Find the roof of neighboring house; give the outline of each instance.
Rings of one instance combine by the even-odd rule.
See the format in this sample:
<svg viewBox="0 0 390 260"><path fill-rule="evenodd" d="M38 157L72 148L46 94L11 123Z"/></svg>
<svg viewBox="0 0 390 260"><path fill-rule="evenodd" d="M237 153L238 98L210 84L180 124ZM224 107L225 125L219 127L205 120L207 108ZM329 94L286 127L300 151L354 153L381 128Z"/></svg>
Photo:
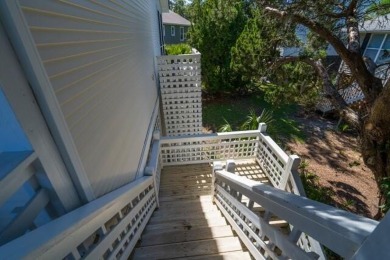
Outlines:
<svg viewBox="0 0 390 260"><path fill-rule="evenodd" d="M390 32L390 15L384 15L386 16L381 16L377 18L370 20L365 21L359 28L361 32L373 33L378 32L376 33L385 32Z"/></svg>
<svg viewBox="0 0 390 260"><path fill-rule="evenodd" d="M163 24L167 24L180 25L190 26L191 24L191 22L186 19L178 14L172 11L169 11L169 13L162 13L162 18Z"/></svg>

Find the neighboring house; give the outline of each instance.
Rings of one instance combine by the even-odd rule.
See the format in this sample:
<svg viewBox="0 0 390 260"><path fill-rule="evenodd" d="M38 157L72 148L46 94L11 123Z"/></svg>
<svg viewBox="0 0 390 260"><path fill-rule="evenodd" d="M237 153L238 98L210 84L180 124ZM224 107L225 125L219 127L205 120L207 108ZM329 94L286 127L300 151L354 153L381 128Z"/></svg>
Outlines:
<svg viewBox="0 0 390 260"><path fill-rule="evenodd" d="M373 20L365 21L359 28L360 32L360 36L361 48L364 56L368 56L378 65L385 63L390 62L390 22L386 18L382 16ZM329 56L338 56L335 50L330 46L327 51Z"/></svg>
<svg viewBox="0 0 390 260"><path fill-rule="evenodd" d="M376 76L382 79L383 85L390 79L390 24L386 17L382 16L375 19L364 22L360 27L360 36L361 50L364 56L370 57L374 61L377 66L375 73ZM345 63L341 62L339 69L340 76L338 78L338 86L340 89L340 93L349 105L358 104L364 100L364 95L357 83L350 80L350 72ZM317 108L323 112L327 112L333 110L333 108L328 99L321 99L317 107ZM339 64L341 60L333 47L329 45L327 52L328 54L328 60L332 61Z"/></svg>
<svg viewBox="0 0 390 260"><path fill-rule="evenodd" d="M178 14L172 11L169 11L169 13L163 13L162 17L163 25L163 30L164 40L165 44L177 44L186 42L187 38L187 33L191 24L191 22L186 19Z"/></svg>

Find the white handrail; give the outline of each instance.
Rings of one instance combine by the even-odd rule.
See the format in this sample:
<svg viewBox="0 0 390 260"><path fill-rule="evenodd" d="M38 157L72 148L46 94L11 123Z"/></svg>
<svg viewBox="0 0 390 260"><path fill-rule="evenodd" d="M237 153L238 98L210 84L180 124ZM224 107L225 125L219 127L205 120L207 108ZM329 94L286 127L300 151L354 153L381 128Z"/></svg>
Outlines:
<svg viewBox="0 0 390 260"><path fill-rule="evenodd" d="M233 195L237 192L247 197L251 200L260 205L269 213L264 215L275 215L291 224L294 228L290 235L295 233L300 234L304 232L343 257L349 258L356 252L363 242L372 232L379 222L359 216L327 205L268 186L222 170L215 172L216 189L217 199L219 203L225 205L225 211L236 212L238 216L242 216L249 227L257 226L255 229L259 238L266 237L270 240L267 246L270 249L277 247L282 250L282 254L288 257L292 254L296 255L296 248L293 248L288 245L283 245L279 239L272 240L275 230L267 231L269 229L261 223L269 221L264 216L262 221L253 220L242 208L243 204ZM242 240L251 241L244 237ZM296 238L300 236L292 235Z"/></svg>
<svg viewBox="0 0 390 260"><path fill-rule="evenodd" d="M156 202L153 181L151 176L141 178L83 206L31 232L0 247L0 254L3 259L62 259L68 256L78 259L82 257L91 259L104 258L122 258L127 259L139 238L152 213L156 206Z"/></svg>

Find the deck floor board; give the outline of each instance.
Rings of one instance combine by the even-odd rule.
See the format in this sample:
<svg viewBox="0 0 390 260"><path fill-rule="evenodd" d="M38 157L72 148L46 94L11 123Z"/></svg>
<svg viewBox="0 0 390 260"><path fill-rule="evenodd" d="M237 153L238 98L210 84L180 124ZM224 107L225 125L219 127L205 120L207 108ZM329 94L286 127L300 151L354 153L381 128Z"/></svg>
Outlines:
<svg viewBox="0 0 390 260"><path fill-rule="evenodd" d="M133 254L132 259L168 259L172 258L183 259L252 259L246 248L242 244L217 207L213 204L211 195L212 185L212 167L208 164L197 164L195 165L171 166L164 167L161 173L159 198L160 208L154 212ZM268 180L254 161L237 161L235 173L268 184Z"/></svg>

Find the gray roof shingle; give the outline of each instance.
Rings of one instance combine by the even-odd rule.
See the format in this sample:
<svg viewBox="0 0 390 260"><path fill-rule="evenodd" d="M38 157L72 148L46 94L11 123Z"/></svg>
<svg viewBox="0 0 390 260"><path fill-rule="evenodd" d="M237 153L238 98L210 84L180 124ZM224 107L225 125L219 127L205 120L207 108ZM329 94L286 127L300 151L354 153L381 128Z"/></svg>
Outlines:
<svg viewBox="0 0 390 260"><path fill-rule="evenodd" d="M186 19L178 14L172 11L169 11L169 13L162 13L162 16L163 24L168 24L179 25L190 26L191 24L191 22Z"/></svg>

